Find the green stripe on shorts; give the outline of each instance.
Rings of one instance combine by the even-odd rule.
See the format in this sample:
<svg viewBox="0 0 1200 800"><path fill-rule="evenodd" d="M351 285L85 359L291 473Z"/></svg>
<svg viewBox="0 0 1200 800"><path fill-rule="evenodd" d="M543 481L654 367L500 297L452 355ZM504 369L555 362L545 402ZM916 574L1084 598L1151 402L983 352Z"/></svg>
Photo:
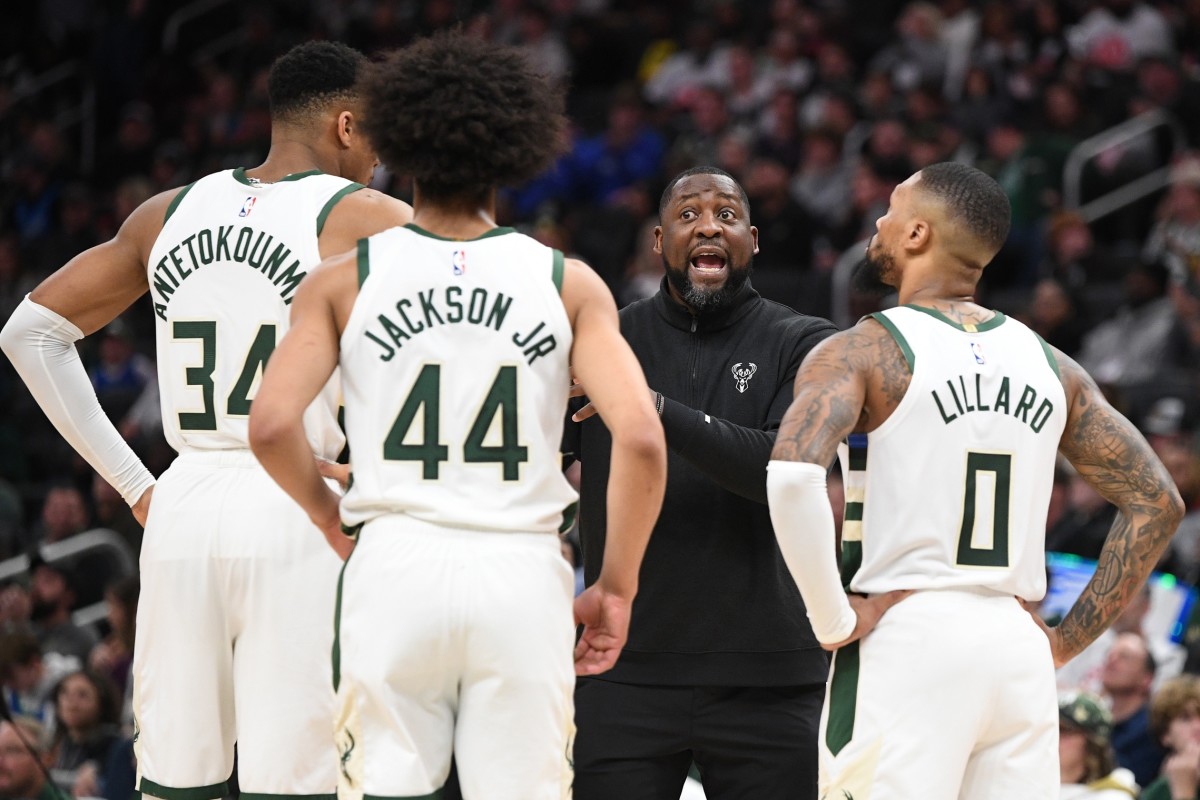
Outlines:
<svg viewBox="0 0 1200 800"><path fill-rule="evenodd" d="M855 720L859 674L859 642L855 641L837 650L834 657L830 687L829 714L826 732L826 746L835 757L852 739Z"/></svg>
<svg viewBox="0 0 1200 800"><path fill-rule="evenodd" d="M363 800L442 800L443 796L443 792L439 789L432 793L426 795L416 796L382 796L366 794L363 795Z"/></svg>
<svg viewBox="0 0 1200 800"><path fill-rule="evenodd" d="M219 800L228 794L228 786L226 781L206 786L183 788L171 788L160 785L143 777L140 781L137 791L165 800Z"/></svg>
<svg viewBox="0 0 1200 800"><path fill-rule="evenodd" d="M240 800L337 800L337 793L321 794L285 794L263 793L253 793L241 792L239 796Z"/></svg>

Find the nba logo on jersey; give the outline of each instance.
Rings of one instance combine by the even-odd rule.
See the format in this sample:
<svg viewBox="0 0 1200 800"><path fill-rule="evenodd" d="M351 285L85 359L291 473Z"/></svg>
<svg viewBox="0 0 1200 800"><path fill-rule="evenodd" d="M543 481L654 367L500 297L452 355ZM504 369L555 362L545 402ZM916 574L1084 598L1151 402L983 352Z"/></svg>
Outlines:
<svg viewBox="0 0 1200 800"><path fill-rule="evenodd" d="M972 341L970 347L976 363L982 365L986 363L981 346L978 342Z"/></svg>
<svg viewBox="0 0 1200 800"><path fill-rule="evenodd" d="M465 274L466 268L466 256L464 248L453 252L452 257L452 268L454 276L461 276Z"/></svg>
<svg viewBox="0 0 1200 800"><path fill-rule="evenodd" d="M256 202L256 198L252 196L248 196L242 206L238 216L243 218L248 216Z"/></svg>

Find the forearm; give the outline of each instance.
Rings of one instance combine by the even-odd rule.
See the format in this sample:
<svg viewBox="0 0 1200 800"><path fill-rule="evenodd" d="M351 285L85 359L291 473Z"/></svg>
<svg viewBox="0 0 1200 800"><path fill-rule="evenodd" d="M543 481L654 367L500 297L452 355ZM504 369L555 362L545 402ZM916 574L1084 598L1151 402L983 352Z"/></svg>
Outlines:
<svg viewBox="0 0 1200 800"><path fill-rule="evenodd" d="M775 432L745 427L711 416L668 398L664 398L662 420L668 446L675 452L723 488L738 495L759 503L767 503L765 471L775 440Z"/></svg>
<svg viewBox="0 0 1200 800"><path fill-rule="evenodd" d="M835 644L848 638L855 629L857 617L842 586L837 564L835 527L826 489L825 468L815 464L787 461L770 461L766 483L772 522L781 553L802 597L815 635L822 644Z"/></svg>
<svg viewBox="0 0 1200 800"><path fill-rule="evenodd" d="M641 563L650 536L660 511L666 483L666 468L665 447L625 446L614 438L607 492L607 526L603 561L598 581L608 591L630 598L636 594Z"/></svg>
<svg viewBox="0 0 1200 800"><path fill-rule="evenodd" d="M318 525L337 518L339 511L339 499L321 477L301 422L299 418L293 423L274 426L269 430L252 426L250 441L253 452L269 475L308 515Z"/></svg>
<svg viewBox="0 0 1200 800"><path fill-rule="evenodd" d="M1164 552L1180 518L1170 507L1142 506L1136 510L1124 509L1118 513L1099 557L1096 572L1057 628L1064 647L1061 655L1066 659L1073 658L1089 645L1112 623L1141 588Z"/></svg>
<svg viewBox="0 0 1200 800"><path fill-rule="evenodd" d="M74 345L83 335L82 331L62 316L26 298L17 308L0 334L0 344L31 393L58 432L132 507L155 480L104 413Z"/></svg>

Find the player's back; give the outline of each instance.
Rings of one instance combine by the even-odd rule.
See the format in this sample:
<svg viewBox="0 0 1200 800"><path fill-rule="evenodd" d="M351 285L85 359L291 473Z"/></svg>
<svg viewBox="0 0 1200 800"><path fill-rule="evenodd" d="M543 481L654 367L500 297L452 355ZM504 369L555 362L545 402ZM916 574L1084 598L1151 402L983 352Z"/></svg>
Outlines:
<svg viewBox="0 0 1200 800"><path fill-rule="evenodd" d="M239 169L212 174L185 188L171 205L148 262L148 280L156 317L159 378L165 435L176 451L246 449L249 410L268 357L289 326L289 305L301 280L320 260L318 236L330 211L343 195L362 187L344 179L315 171L295 174L273 184L257 183ZM334 458L344 443L336 418L336 382L332 382L306 413L305 424L314 453Z"/></svg>
<svg viewBox="0 0 1200 800"><path fill-rule="evenodd" d="M351 450L353 482L342 504L343 522L354 526L384 514L403 514L424 522L469 529L514 531L556 531L576 496L562 474L559 449L570 381L569 360L573 334L560 296L563 255L507 228L498 228L479 238L460 242L442 239L409 224L359 242L359 293L341 338L340 366L346 405L346 428Z"/></svg>
<svg viewBox="0 0 1200 800"><path fill-rule="evenodd" d="M850 584L855 591L874 593L896 589L981 588L1038 600L1045 592L1044 555L1045 525L1057 448L1068 416L1065 395L1051 351L1033 331L1000 313L984 324L967 328L929 309L908 305L873 315L897 341L913 373L907 393L888 419L868 435L853 435L845 462L847 506L843 532L844 550L852 562L861 541L861 562Z"/></svg>

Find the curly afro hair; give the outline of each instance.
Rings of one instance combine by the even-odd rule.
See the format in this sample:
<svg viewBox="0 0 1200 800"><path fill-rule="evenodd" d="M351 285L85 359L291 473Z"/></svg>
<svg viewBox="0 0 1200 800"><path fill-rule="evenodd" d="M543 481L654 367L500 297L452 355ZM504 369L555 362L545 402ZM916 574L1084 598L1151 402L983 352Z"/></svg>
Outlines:
<svg viewBox="0 0 1200 800"><path fill-rule="evenodd" d="M343 44L324 41L315 41L298 45L276 60L271 67L268 78L268 94L272 119L282 122L294 122L323 110L332 102L352 102L357 96L357 82L363 69L369 62L362 53Z"/></svg>
<svg viewBox="0 0 1200 800"><path fill-rule="evenodd" d="M562 93L548 78L536 72L520 50L454 33L440 33L390 53L368 67L360 88L366 111L361 125L384 163L397 173L412 176L424 196L441 201L480 196L493 188L521 183L541 173L559 152L566 125Z"/></svg>

